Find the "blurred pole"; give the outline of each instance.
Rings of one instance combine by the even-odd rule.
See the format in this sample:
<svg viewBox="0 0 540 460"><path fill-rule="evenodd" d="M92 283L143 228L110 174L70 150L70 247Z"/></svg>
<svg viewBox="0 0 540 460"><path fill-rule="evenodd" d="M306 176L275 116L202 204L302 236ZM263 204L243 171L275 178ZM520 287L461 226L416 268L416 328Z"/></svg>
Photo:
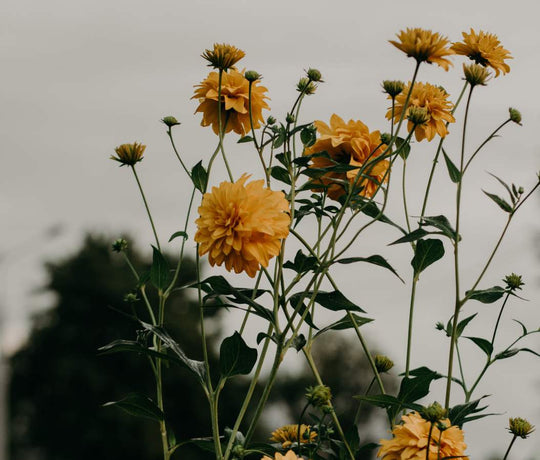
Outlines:
<svg viewBox="0 0 540 460"><path fill-rule="evenodd" d="M3 303L0 298L0 460L9 460L9 452L8 448L9 442L8 427L9 405L9 360L5 353L3 342L6 323L6 310L9 306ZM16 245L3 253L0 253L0 266L3 270L7 270L10 266L9 264L16 256L19 262L21 255L33 254L37 246L60 235L62 231L61 225L54 225L41 232L37 237L33 237ZM3 292L5 297L8 290L8 286L4 286ZM3 276L0 278L5 281L8 278Z"/></svg>

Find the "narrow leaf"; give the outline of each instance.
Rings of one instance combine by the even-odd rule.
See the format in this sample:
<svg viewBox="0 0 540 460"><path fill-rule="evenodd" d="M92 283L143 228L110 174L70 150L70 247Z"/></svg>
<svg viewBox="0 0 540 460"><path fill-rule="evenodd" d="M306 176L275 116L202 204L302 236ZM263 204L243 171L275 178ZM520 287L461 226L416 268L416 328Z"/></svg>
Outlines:
<svg viewBox="0 0 540 460"><path fill-rule="evenodd" d="M459 170L452 161L447 154L443 148L442 150L445 161L450 178L452 182L457 183L461 180L461 174Z"/></svg>
<svg viewBox="0 0 540 460"><path fill-rule="evenodd" d="M429 232L428 232L422 228L417 228L419 229L414 230L411 232L400 238L389 244L390 245L412 242L424 237L425 236L431 233Z"/></svg>
<svg viewBox="0 0 540 460"><path fill-rule="evenodd" d="M207 184L208 178L208 173L202 165L202 159L194 166L191 172L191 178L194 185L197 189L203 193L206 191Z"/></svg>
<svg viewBox="0 0 540 460"><path fill-rule="evenodd" d="M456 241L456 233L449 221L444 215L440 215L436 216L428 216L422 217L420 224L422 226L432 226L442 231L443 234L448 237L452 240Z"/></svg>
<svg viewBox="0 0 540 460"><path fill-rule="evenodd" d="M156 247L152 246L153 250L153 260L152 265L150 271L150 280L155 287L159 289L163 289L167 287L170 279L170 275L169 268L167 262L161 253Z"/></svg>
<svg viewBox="0 0 540 460"><path fill-rule="evenodd" d="M325 292L319 291L316 295L315 302L328 309L334 311L343 311L341 310L355 311L365 313L361 308L349 300L339 291Z"/></svg>
<svg viewBox="0 0 540 460"><path fill-rule="evenodd" d="M373 255L368 257L359 257L345 258L337 260L336 262L342 264L348 264L358 262L365 262L376 265L380 266L389 270L395 275L403 282L404 282L402 278L398 275L396 270L386 261L386 259L379 255Z"/></svg>
<svg viewBox="0 0 540 460"><path fill-rule="evenodd" d="M253 137L248 135L242 137L236 142L239 143L244 143L251 142L253 141Z"/></svg>
<svg viewBox="0 0 540 460"><path fill-rule="evenodd" d="M159 422L164 419L163 413L151 399L138 393L132 393L118 401L114 401L103 404L103 407L116 406L123 410L130 415L142 417L154 420Z"/></svg>
<svg viewBox="0 0 540 460"><path fill-rule="evenodd" d="M489 193L483 190L484 193L489 197L503 210L508 213L511 213L513 210L512 206L505 201L505 200L498 196L494 194Z"/></svg>
<svg viewBox="0 0 540 460"><path fill-rule="evenodd" d="M173 233L169 239L169 242L173 241L175 239L181 236L185 240L189 239L188 238L188 236L186 232L182 231L178 231L174 233Z"/></svg>
<svg viewBox="0 0 540 460"><path fill-rule="evenodd" d="M477 313L474 314L460 321L457 326L457 337L460 337L462 334L467 325L476 317Z"/></svg>
<svg viewBox="0 0 540 460"><path fill-rule="evenodd" d="M470 291L465 292L468 299L476 300L486 304L493 303L500 299L505 293L505 289L499 286L495 286L489 289Z"/></svg>
<svg viewBox="0 0 540 460"><path fill-rule="evenodd" d="M476 337L464 337L474 342L487 356L491 356L491 355L493 351L493 346L490 341L487 340L482 338Z"/></svg>
<svg viewBox="0 0 540 460"><path fill-rule="evenodd" d="M316 337L330 330L342 330L354 328L354 324L349 315L347 315L339 320L321 329L316 333L314 337ZM351 313L356 323L359 327L372 321L374 319L359 316Z"/></svg>

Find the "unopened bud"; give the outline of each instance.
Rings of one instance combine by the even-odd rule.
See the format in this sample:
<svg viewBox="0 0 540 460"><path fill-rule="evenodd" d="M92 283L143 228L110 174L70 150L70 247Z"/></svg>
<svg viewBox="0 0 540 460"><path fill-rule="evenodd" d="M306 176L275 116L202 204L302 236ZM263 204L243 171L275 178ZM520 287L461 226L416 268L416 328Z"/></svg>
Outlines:
<svg viewBox="0 0 540 460"><path fill-rule="evenodd" d="M271 126L272 125L276 123L276 120L273 116L269 116L267 119L267 124Z"/></svg>
<svg viewBox="0 0 540 460"><path fill-rule="evenodd" d="M324 385L318 385L316 386L307 388L307 392L305 396L310 404L317 407L321 407L327 405L331 400L332 396L331 391L329 387Z"/></svg>
<svg viewBox="0 0 540 460"><path fill-rule="evenodd" d="M309 95L314 94L317 87L318 86L309 79L310 78L302 77L299 81L297 85L297 91L298 91L307 95Z"/></svg>
<svg viewBox="0 0 540 460"><path fill-rule="evenodd" d="M294 115L292 114L287 114L286 117L286 122L290 124L295 122L296 119Z"/></svg>
<svg viewBox="0 0 540 460"><path fill-rule="evenodd" d="M387 133L382 133L380 137L381 143L382 143L386 145L390 144L392 138L391 134Z"/></svg>
<svg viewBox="0 0 540 460"><path fill-rule="evenodd" d="M394 365L393 361L389 358L387 356L381 355L376 355L374 358L375 365L378 372L380 373L384 373L389 371Z"/></svg>
<svg viewBox="0 0 540 460"><path fill-rule="evenodd" d="M421 125L430 120L430 116L426 108L422 107L411 106L408 111L407 115L407 119L415 125Z"/></svg>
<svg viewBox="0 0 540 460"><path fill-rule="evenodd" d="M438 422L446 417L447 412L438 402L434 402L434 403L420 410L420 415L426 420L433 423Z"/></svg>
<svg viewBox="0 0 540 460"><path fill-rule="evenodd" d="M323 82L321 73L319 70L311 68L309 68L307 72L307 75L310 80L314 82Z"/></svg>
<svg viewBox="0 0 540 460"><path fill-rule="evenodd" d="M171 127L178 125L180 125L180 122L173 116L166 116L161 120L166 126Z"/></svg>
<svg viewBox="0 0 540 460"><path fill-rule="evenodd" d="M258 72L251 70L245 72L244 76L249 82L253 82L261 79L262 77Z"/></svg>
<svg viewBox="0 0 540 460"><path fill-rule="evenodd" d="M463 68L465 79L469 84L473 87L477 85L481 85L485 86L490 77L490 73L487 68L481 65L472 63L474 64L465 65L464 63Z"/></svg>
<svg viewBox="0 0 540 460"><path fill-rule="evenodd" d="M125 239L121 238L120 238L116 240L115 240L112 245L112 250L115 252L123 252L127 249L128 245L128 243Z"/></svg>
<svg viewBox="0 0 540 460"><path fill-rule="evenodd" d="M535 427L529 423L526 419L521 418L510 418L509 421L509 429L508 427L509 432L524 439L526 438L534 431Z"/></svg>
<svg viewBox="0 0 540 460"><path fill-rule="evenodd" d="M395 98L398 95L403 91L405 85L404 82L397 80L383 80L382 85L384 92L388 94L391 98Z"/></svg>
<svg viewBox="0 0 540 460"><path fill-rule="evenodd" d="M522 276L514 273L511 274L506 276L503 280L506 283L507 287L510 291L521 290L521 286L525 284L522 280Z"/></svg>
<svg viewBox="0 0 540 460"><path fill-rule="evenodd" d="M509 116L510 120L517 124L521 125L522 117L520 111L514 108L509 108Z"/></svg>
<svg viewBox="0 0 540 460"><path fill-rule="evenodd" d="M135 303L140 300L139 299L135 293L129 293L124 296L123 301L127 303Z"/></svg>

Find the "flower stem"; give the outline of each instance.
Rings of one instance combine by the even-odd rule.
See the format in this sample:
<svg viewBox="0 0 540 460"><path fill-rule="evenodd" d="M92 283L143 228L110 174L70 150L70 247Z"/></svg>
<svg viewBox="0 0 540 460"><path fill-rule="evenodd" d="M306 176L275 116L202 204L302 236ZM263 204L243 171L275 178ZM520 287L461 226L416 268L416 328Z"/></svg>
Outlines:
<svg viewBox="0 0 540 460"><path fill-rule="evenodd" d="M503 459L503 460L507 460L508 455L514 443L517 438L517 435L514 435L511 441Z"/></svg>
<svg viewBox="0 0 540 460"><path fill-rule="evenodd" d="M415 303L416 287L418 280L418 275L415 275L412 281L411 293L410 298L409 316L408 323L407 345L406 358L406 366L405 375L406 379L409 375L410 365L411 352L412 344L413 320L414 306Z"/></svg>
<svg viewBox="0 0 540 460"><path fill-rule="evenodd" d="M142 187L135 168L135 165L131 165L131 168L133 172L140 191L150 222L156 242L157 248L161 251L159 240L157 234L152 217L146 198Z"/></svg>

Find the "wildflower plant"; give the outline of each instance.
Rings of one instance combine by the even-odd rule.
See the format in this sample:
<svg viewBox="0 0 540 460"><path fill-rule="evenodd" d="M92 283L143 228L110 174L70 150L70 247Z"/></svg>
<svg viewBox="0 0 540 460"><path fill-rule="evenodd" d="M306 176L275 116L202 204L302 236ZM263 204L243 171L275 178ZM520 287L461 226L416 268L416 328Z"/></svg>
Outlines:
<svg viewBox="0 0 540 460"><path fill-rule="evenodd" d="M134 285L128 303L143 305L143 314L133 308L138 340L120 339L101 348L102 354L130 351L146 356L157 386L154 395L131 394L110 404L156 421L161 435L164 460L181 456L181 446L207 437L217 460L249 457L267 460L326 459L355 459L370 446L385 460L420 460L467 459L464 424L489 415L475 391L492 366L521 352L540 355L519 343L538 331L518 321L521 331L510 344L496 339L510 304L521 299L515 292L525 286L521 276L513 273L502 278L505 285L489 287L490 267L515 215L540 185L538 175L527 189L492 175L502 192L483 191L507 219L491 251L481 260L479 273L467 279L461 271L463 228L463 184L469 180L469 165L483 152L488 142L514 123L521 124L521 113L511 107L509 114L478 147L467 144L468 120L473 116L472 96L478 87L490 86L490 68L496 77L509 73L508 54L495 35L483 31L463 33L463 41L452 43L442 34L417 28L400 31L390 43L415 61L411 81L386 80L381 84L388 99L380 98L387 117L376 130L357 119L345 120L335 113L307 123L299 123L303 99L316 93L324 81L320 71L310 67L296 84L297 96L286 115L268 115L268 94L257 71L239 71L235 66L246 54L231 44L216 44L201 55L214 70L195 88L196 115L202 114L201 125L216 137L216 149L190 166L191 158L179 152L172 131L183 127L173 115L162 118L174 153L193 188L184 225L167 240L179 252L175 267L169 267L136 169L146 147L139 143L120 145L112 159L132 168L154 235L152 268L144 274L130 263L126 240L116 240L112 246L133 273ZM333 391L325 384L313 354L313 344L328 331L353 331L370 365L372 380L366 392L360 391L350 404L373 404L385 412L392 437L375 446L362 445L363 434L347 435L333 402ZM407 337L402 356L373 355L361 327L373 321L356 300L345 297L332 273L336 265L366 263L396 275L396 283L406 282L411 294L402 304L408 311ZM447 300L445 320L436 322L442 342L447 348L447 358L439 370L413 366L412 341L420 332L414 324L415 303L422 273L436 263L452 266L454 297ZM306 404L299 417L255 443L254 434L285 358L291 349L302 353L313 374L313 385L306 389ZM192 441L168 426L162 384L164 371L178 364L204 389L213 430ZM192 290L198 300L203 357L198 361L184 354L181 337L172 337L164 327L169 296L177 289ZM370 226L390 226L397 236L390 244L410 247L411 271L400 275L388 260L377 253L358 252ZM410 213L406 185L407 159L415 153L415 141L433 144L433 157L419 214ZM244 315L232 334L222 340L218 368L211 367L206 342L205 316L209 308L238 309ZM224 428L220 422L218 407L223 388L238 375L249 376L249 386L233 427ZM435 83L416 81L421 65L436 64L447 72L461 55L472 60L456 70L456 78L465 81L457 98ZM449 199L455 211L451 217L427 212L437 166L445 170L456 191ZM233 171L229 166L225 139L251 145L261 167L256 171ZM499 313L495 324L486 323L480 336L464 335L467 328L483 311L472 312L475 302L498 305ZM461 349L469 343L485 356L485 364L472 379L464 376ZM197 282L187 286L176 285L186 256L197 259ZM505 458L517 437L527 438L535 428L522 418L509 419L513 437ZM381 374L398 373L402 379L397 394L387 393ZM246 331L255 316L265 323L255 343L246 343ZM203 275L201 267L206 257L211 266L223 266L232 276ZM460 138L461 151L455 157L444 148L450 134ZM403 204L403 214L387 216L387 205L392 195ZM244 272L253 280L248 287L239 287L234 274ZM261 393L255 391L266 362L269 370ZM429 386L437 379L445 382L443 393L437 395ZM373 270L362 288L367 289L380 272ZM187 235L191 221L198 227L194 235ZM459 121L455 110L464 104L464 113ZM423 397L443 402L423 405ZM227 176L223 177L217 161L224 163ZM392 173L401 167L401 178ZM210 179L220 184L209 188Z"/></svg>

